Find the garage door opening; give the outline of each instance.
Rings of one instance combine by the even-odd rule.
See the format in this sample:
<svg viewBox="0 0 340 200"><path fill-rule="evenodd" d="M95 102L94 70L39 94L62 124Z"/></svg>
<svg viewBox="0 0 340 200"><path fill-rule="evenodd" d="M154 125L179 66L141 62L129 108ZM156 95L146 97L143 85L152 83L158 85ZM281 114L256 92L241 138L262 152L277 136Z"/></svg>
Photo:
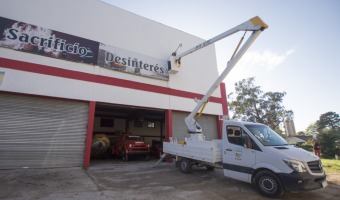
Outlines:
<svg viewBox="0 0 340 200"><path fill-rule="evenodd" d="M91 151L91 161L105 160L106 162L124 160L122 161L159 159L162 148L162 143L165 139L165 110L155 110L138 108L134 107L116 106L108 104L102 104L98 103L96 106L95 113Z"/></svg>

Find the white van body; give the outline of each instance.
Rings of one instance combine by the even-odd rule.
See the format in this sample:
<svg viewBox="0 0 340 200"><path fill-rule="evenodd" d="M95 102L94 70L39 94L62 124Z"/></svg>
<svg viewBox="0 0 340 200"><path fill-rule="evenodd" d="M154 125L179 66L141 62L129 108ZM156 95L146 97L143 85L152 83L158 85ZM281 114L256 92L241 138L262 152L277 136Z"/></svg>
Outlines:
<svg viewBox="0 0 340 200"><path fill-rule="evenodd" d="M174 138L169 142L163 142L163 149L164 153L174 156L178 162L181 171L185 173L189 173L192 165L205 166L209 169L213 169L213 167L223 168L225 176L249 183L253 183L257 188L261 194L270 197L277 197L283 194L284 190L291 191L302 191L322 188L327 186L326 176L319 158L311 153L288 144L284 139L265 125L257 123L241 122L238 121L224 120L223 125L222 140L205 141L203 134L187 138L183 141L177 142Z"/></svg>

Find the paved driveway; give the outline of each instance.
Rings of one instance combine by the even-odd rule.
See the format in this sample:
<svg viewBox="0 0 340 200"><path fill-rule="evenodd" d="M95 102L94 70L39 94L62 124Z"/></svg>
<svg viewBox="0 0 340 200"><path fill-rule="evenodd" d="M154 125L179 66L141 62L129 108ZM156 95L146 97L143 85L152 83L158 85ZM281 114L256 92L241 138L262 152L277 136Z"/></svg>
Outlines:
<svg viewBox="0 0 340 200"><path fill-rule="evenodd" d="M226 199L235 200L242 199L246 200L267 199L256 192L252 185L224 177L222 170L207 171L205 168L195 168L192 174L183 174L171 163L162 163L153 169L154 160L148 162L140 161L129 161L128 163L119 161L106 160L99 162L92 162L90 167L87 171L80 168L36 169L4 170L0 170L0 199L13 200L20 199L84 199L99 200L110 199L137 200L141 199L150 200L174 199L187 200L216 200ZM300 193L287 193L283 199L306 199L310 200L323 199L340 199L340 186L339 175L332 175L333 178L327 188L318 190Z"/></svg>

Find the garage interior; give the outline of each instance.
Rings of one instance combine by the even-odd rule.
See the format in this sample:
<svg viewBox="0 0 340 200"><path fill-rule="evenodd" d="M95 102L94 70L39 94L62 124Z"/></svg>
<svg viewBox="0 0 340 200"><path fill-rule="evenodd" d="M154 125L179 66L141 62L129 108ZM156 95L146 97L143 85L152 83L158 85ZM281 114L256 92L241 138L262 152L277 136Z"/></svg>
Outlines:
<svg viewBox="0 0 340 200"><path fill-rule="evenodd" d="M120 135L125 134L130 134L142 136L144 143L150 145L150 159L158 159L159 152L155 152L165 139L165 110L147 109L130 106L120 106L102 103L96 103L93 132L91 154L91 161L98 160L104 160L112 159L112 161L117 160L121 160L121 156L114 155L113 148ZM109 144L101 141L103 137L109 140ZM98 148L98 137L100 143Z"/></svg>

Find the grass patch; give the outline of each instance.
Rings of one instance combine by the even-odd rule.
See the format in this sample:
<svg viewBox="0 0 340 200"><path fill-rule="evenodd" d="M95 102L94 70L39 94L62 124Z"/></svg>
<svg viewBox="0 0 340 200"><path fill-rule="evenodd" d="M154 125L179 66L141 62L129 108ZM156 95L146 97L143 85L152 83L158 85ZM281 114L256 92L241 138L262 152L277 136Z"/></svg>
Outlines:
<svg viewBox="0 0 340 200"><path fill-rule="evenodd" d="M324 170L329 173L340 173L340 160L330 159L321 159Z"/></svg>

